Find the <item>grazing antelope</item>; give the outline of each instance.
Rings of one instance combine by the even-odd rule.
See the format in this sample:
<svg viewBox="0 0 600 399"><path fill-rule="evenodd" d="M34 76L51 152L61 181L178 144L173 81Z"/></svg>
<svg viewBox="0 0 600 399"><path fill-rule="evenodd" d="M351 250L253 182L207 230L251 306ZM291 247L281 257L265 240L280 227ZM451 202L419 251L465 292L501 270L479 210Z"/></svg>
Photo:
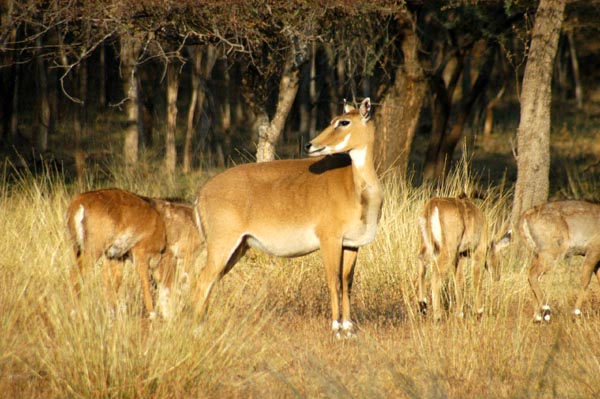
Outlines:
<svg viewBox="0 0 600 399"><path fill-rule="evenodd" d="M456 305L456 315L463 316L464 298L463 300L464 268L463 261L465 257L471 257L474 265L473 270L474 275L475 303L477 313L482 314L484 309L481 302L481 272L484 267L489 267L495 280L499 280L500 273L493 249L489 247L488 228L484 214L470 199L461 196L457 198L433 198L424 205L423 210L418 222L422 240L422 245L419 257L419 278L418 282L419 308L422 313L427 313L427 296L424 290L426 268L431 267L433 318L437 320L442 317L441 306L441 295L444 284L451 276L454 280Z"/></svg>
<svg viewBox="0 0 600 399"><path fill-rule="evenodd" d="M542 274L546 272L561 259L575 255L584 255L583 269L579 290L573 313L577 316L581 315L581 306L588 286L594 272L600 282L600 205L584 201L568 200L547 203L534 207L524 212L520 217L518 223L519 236L534 253L534 257L528 272L528 281L532 289L536 303L534 321L549 321L551 317L551 312L539 284Z"/></svg>
<svg viewBox="0 0 600 399"><path fill-rule="evenodd" d="M170 251L179 265L183 263L190 262L197 258L203 247L204 241L199 232L195 219L194 209L192 206L177 200L169 200L153 198L151 200L162 217L166 227L167 247Z"/></svg>
<svg viewBox="0 0 600 399"><path fill-rule="evenodd" d="M189 272L193 262L199 255L203 247L204 241L198 229L195 219L194 208L189 205L176 200L166 200L153 198L152 200L155 207L161 215L165 224L166 232L167 249L174 259L180 282L187 282L189 279ZM170 287L165 287L159 293L159 304L161 304L161 311L166 312L169 306L168 304L170 291ZM168 281L172 281L172 276L168 276Z"/></svg>
<svg viewBox="0 0 600 399"><path fill-rule="evenodd" d="M335 117L323 132L306 145L305 151L314 159L287 160L241 165L230 169L214 177L201 188L197 197L198 220L206 241L207 251L206 265L200 272L196 294L197 312L203 318L206 312L208 300L213 284L231 269L250 246L279 257L298 257L320 249L331 297L332 327L337 337L353 335L349 297L358 249L375 239L383 198L382 189L373 164L374 124L370 119L371 103L367 97L360 105L359 110L346 105L342 115Z"/></svg>
<svg viewBox="0 0 600 399"><path fill-rule="evenodd" d="M72 240L77 262L77 269L72 269L71 277L74 288L78 293L81 275L85 274L85 269L95 264L104 256L105 260L102 271L106 293L112 303L116 304L116 295L122 282L123 273L122 269L124 257L131 257L135 265L140 279L145 307L150 318L156 317L151 292L151 272L158 281L166 286L170 286L170 279L173 274L174 260L167 250L167 230L163 219L155 207L152 199L141 197L133 193L117 189L105 189L83 193L74 197L67 210L67 227Z"/></svg>

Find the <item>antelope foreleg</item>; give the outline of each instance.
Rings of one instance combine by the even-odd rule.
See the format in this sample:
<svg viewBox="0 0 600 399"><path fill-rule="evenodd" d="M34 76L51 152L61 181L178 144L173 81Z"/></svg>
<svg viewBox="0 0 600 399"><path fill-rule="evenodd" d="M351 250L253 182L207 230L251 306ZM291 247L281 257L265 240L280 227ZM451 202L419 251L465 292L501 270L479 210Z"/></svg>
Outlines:
<svg viewBox="0 0 600 399"><path fill-rule="evenodd" d="M156 316L153 303L151 288L150 270L151 268L150 261L150 257L147 255L137 253L139 254L134 254L134 261L139 278L142 290L143 299L147 315L150 319L154 319Z"/></svg>
<svg viewBox="0 0 600 399"><path fill-rule="evenodd" d="M485 259L486 255L484 249L478 249L473 255L473 286L475 293L475 311L478 316L482 315L484 311L484 307L482 297L482 286L483 270L485 267Z"/></svg>
<svg viewBox="0 0 600 399"><path fill-rule="evenodd" d="M454 289L456 306L455 313L457 317L462 318L464 317L464 307L465 283L464 275L465 269L465 264L468 261L464 258L462 259L455 259L454 262L455 266L454 275Z"/></svg>
<svg viewBox="0 0 600 399"><path fill-rule="evenodd" d="M532 261L528 274L528 281L533 292L534 298L536 302L534 317L534 321L539 322L544 320L549 322L550 318L550 308L545 302L545 298L539 284L539 280L546 269L546 264L548 261L544 258L542 254L537 254Z"/></svg>
<svg viewBox="0 0 600 399"><path fill-rule="evenodd" d="M330 293L332 328L336 334L339 334L339 330L343 327L340 321L340 311L339 300L341 288L341 268L343 264L342 259L342 249L341 240L329 239L321 242L321 253L326 273L327 282Z"/></svg>
<svg viewBox="0 0 600 399"><path fill-rule="evenodd" d="M119 297L120 289L123 279L123 266L122 262L115 260L105 258L102 267L102 275L105 294L111 306L111 311L116 315L119 309Z"/></svg>
<svg viewBox="0 0 600 399"><path fill-rule="evenodd" d="M439 320L443 317L442 298L444 286L448 283L449 259L450 258L445 250L441 250L435 262L432 263L432 279L431 283L432 293L432 298L433 316L435 320Z"/></svg>
<svg viewBox="0 0 600 399"><path fill-rule="evenodd" d="M426 258L427 256L425 247L423 247L418 257L418 300L419 312L424 315L428 314L427 313L427 295L425 292L425 279L427 266L427 262Z"/></svg>
<svg viewBox="0 0 600 399"><path fill-rule="evenodd" d="M590 251L586 256L583 265L583 269L581 277L580 286L573 313L577 316L581 315L581 307L588 287L591 281L592 275L595 271L598 273L598 263L600 260L600 251Z"/></svg>
<svg viewBox="0 0 600 399"><path fill-rule="evenodd" d="M351 292L358 249L353 249L347 248L343 250L342 271L342 328L347 336L350 336L354 334L352 321L350 315L350 292Z"/></svg>
<svg viewBox="0 0 600 399"><path fill-rule="evenodd" d="M84 272L83 274L84 264L86 260L83 254L77 254L76 259L76 265L72 265L70 269L70 277L73 290L75 294L79 297L81 293L82 283ZM87 261L89 262L89 258Z"/></svg>
<svg viewBox="0 0 600 399"><path fill-rule="evenodd" d="M172 301L172 288L177 270L177 260L170 251L166 251L161 258L160 265L151 272L154 279L158 284L158 295L157 306L161 316L165 319L169 319L171 317Z"/></svg>

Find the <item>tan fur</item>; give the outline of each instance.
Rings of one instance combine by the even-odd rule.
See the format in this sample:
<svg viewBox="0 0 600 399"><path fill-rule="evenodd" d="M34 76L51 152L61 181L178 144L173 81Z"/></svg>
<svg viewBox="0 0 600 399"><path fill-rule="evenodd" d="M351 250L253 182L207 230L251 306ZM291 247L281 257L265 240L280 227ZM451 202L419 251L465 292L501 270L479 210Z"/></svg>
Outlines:
<svg viewBox="0 0 600 399"><path fill-rule="evenodd" d="M109 298L116 303L115 294L121 285L123 261L126 256L132 257L141 279L145 305L149 315L153 313L154 306L149 288L146 284L150 277L150 272L158 284L162 303L160 309L164 317L168 317L168 297L176 270L180 268L182 274L188 271L193 260L197 258L203 246L203 241L194 219L194 211L192 206L177 202L139 196L133 193L118 189L108 189L83 193L74 197L67 211L67 226L73 242L78 268L80 272L104 257L106 265L103 270L104 278ZM78 292L80 275L74 270L72 274L72 281Z"/></svg>
<svg viewBox="0 0 600 399"><path fill-rule="evenodd" d="M544 272L548 271L561 259L574 255L584 255L584 260L579 291L574 310L575 315L581 314L581 306L588 286L594 272L600 282L600 205L582 201L559 201L542 204L526 211L519 217L518 228L520 239L534 252L534 258L529 268L528 279L536 301L536 307L534 315L536 321L550 320L550 314L546 299L539 285L539 280Z"/></svg>
<svg viewBox="0 0 600 399"><path fill-rule="evenodd" d="M351 334L349 295L358 248L369 243L375 238L383 197L382 190L373 165L374 124L369 118L370 102L367 98L358 110L347 108L344 114L333 119L330 126L307 145L307 153L318 158L280 161L241 165L230 169L216 176L200 189L197 199L197 211L206 240L207 250L207 262L199 277L196 299L199 316L204 316L210 291L214 283L232 268L248 247L253 247L273 255L285 257L301 256L320 249L325 266L331 297L332 327ZM339 296L342 300L340 317Z"/></svg>
<svg viewBox="0 0 600 399"><path fill-rule="evenodd" d="M86 269L96 264L103 256L106 260L102 270L107 294L112 302L116 304L116 294L122 282L122 261L124 256L130 255L134 263L140 279L145 307L149 315L153 315L154 309L150 286L150 272L158 267L162 261L167 262L163 257L166 246L166 229L162 218L151 202L127 191L115 189L105 189L80 194L74 197L67 210L67 227L73 242L73 246L77 261L77 269L72 269L71 278L76 291L79 292L79 283L81 275L86 274Z"/></svg>
<svg viewBox="0 0 600 399"><path fill-rule="evenodd" d="M474 285L476 296L476 309L478 313L483 312L480 289L481 281L481 271L485 266L489 247L488 230L486 219L481 210L469 198L433 198L424 205L419 221L422 243L419 259L419 303L421 311L426 312L427 308L427 296L424 289L426 268L431 268L433 315L435 319L441 318L441 293L444 283L451 278L455 281L456 313L462 316L463 312L463 294L464 274L462 258L469 256L473 259ZM499 279L499 272L496 261L489 261L495 279Z"/></svg>
<svg viewBox="0 0 600 399"><path fill-rule="evenodd" d="M204 246L204 241L198 229L195 219L194 208L190 205L179 202L165 200L153 198L154 205L162 217L166 227L167 248L175 259L177 266L177 270L183 273L189 273L193 262L199 255Z"/></svg>

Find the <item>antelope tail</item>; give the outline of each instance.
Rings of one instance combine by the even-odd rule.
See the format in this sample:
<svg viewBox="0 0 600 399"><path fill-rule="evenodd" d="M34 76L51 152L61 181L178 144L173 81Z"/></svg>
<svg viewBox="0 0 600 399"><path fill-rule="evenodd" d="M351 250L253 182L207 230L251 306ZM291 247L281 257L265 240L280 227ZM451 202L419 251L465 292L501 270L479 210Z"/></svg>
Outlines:
<svg viewBox="0 0 600 399"><path fill-rule="evenodd" d="M81 253L82 249L84 248L85 234L85 230L83 222L85 215L85 210L83 205L80 205L75 212L72 219L72 223L74 224L73 229L75 233L75 240L77 247L77 254Z"/></svg>

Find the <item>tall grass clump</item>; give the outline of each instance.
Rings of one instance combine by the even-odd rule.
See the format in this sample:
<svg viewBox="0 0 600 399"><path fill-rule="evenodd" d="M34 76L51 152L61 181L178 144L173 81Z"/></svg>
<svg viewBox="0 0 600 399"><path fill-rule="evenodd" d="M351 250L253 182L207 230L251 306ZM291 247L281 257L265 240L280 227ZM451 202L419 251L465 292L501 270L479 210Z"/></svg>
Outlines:
<svg viewBox="0 0 600 399"><path fill-rule="evenodd" d="M172 320L146 320L137 279L131 263L125 263L125 280L118 310L110 308L101 282L101 262L87 275L80 295L73 294L68 273L75 260L64 227L64 211L75 192L109 186L123 188L146 195L192 199L206 175L167 176L151 163L139 170L116 167L101 177L88 176L83 188L68 186L59 172L48 169L34 173L22 172L9 181L5 168L0 185L0 285L0 397L88 398L345 397L455 398L474 397L525 398L599 397L597 378L600 373L600 321L598 284L593 282L582 320L575 322L568 316L581 270L580 259L562 263L541 282L556 312L550 325L532 324L532 296L526 278L527 256L510 247L501 257L502 279L496 283L484 272L485 315L456 318L450 312L438 323L417 313L416 280L420 239L416 220L424 203L432 197L479 193L474 201L484 211L496 239L506 231L511 194L501 187L483 187L464 164L440 186L415 187L390 173L383 178L385 198L378 234L374 242L359 251L351 302L353 318L359 330L357 339L337 341L331 334L329 293L319 252L296 259L275 258L252 250L214 287L206 323L198 323L190 294L182 295L180 309ZM473 288L468 284L466 302L472 304ZM196 275L203 262L200 258L192 275Z"/></svg>
<svg viewBox="0 0 600 399"><path fill-rule="evenodd" d="M105 298L98 267L89 274L80 296L74 295L69 278L69 269L76 262L64 227L64 212L72 194L63 183L64 179L56 172L48 169L39 174L23 171L11 185L3 184L0 194L0 224L4 234L0 249L0 282L5 289L0 290L0 311L2 315L0 326L0 397L182 397L176 393L184 391L191 395L207 394L217 396L225 390L220 386L227 380L228 371L245 353L244 347L251 343L269 317L263 309L258 317L254 304L234 319L223 309L223 317L214 317L199 334L195 317L183 317L174 322L159 321L151 323L144 319L135 273L126 274L133 282L126 281L124 286L136 287L122 298L127 308L115 314ZM220 301L220 305L227 310L237 302L235 289L227 301ZM260 296L254 296L255 303L261 303ZM250 356L248 369L253 369Z"/></svg>

